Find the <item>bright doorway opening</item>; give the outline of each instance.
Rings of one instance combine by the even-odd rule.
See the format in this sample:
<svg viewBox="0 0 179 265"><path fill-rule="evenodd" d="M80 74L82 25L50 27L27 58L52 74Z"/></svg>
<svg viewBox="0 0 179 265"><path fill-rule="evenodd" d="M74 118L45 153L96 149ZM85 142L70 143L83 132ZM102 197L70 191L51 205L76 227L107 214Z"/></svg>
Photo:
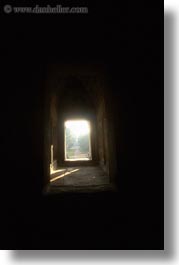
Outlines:
<svg viewBox="0 0 179 265"><path fill-rule="evenodd" d="M80 160L81 161L92 160L91 147L91 129L90 122L87 120L67 120L64 125L65 129L65 142L64 140L65 146L64 145L65 151L65 161L76 161Z"/></svg>

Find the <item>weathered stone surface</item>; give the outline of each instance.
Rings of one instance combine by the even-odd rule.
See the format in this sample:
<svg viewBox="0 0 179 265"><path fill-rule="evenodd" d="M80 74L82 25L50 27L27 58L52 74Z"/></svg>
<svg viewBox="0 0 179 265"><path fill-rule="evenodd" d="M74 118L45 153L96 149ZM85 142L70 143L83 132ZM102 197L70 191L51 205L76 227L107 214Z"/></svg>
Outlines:
<svg viewBox="0 0 179 265"><path fill-rule="evenodd" d="M59 172L54 173L51 175L50 184L52 186L89 186L104 185L109 184L109 178L100 167L96 166L96 167L91 166L89 167L85 167L79 166L81 167L73 167L61 168L60 167Z"/></svg>

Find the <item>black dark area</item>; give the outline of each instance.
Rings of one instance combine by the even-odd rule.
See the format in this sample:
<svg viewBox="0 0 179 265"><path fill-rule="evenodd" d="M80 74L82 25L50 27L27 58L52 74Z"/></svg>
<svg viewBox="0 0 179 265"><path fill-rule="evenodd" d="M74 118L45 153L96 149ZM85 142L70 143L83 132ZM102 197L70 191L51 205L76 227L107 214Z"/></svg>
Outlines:
<svg viewBox="0 0 179 265"><path fill-rule="evenodd" d="M2 113L1 124L2 154L1 181L1 192L0 245L2 249L164 249L163 220L163 69L163 1L144 3L120 3L119 8L113 3L92 5L83 1L78 1L89 8L89 15L28 15L4 14L1 6L1 58L2 68L1 105ZM107 192L102 192L94 194L73 194L42 196L44 138L43 123L44 99L44 84L46 76L46 67L50 62L63 63L102 63L108 68L108 75L111 85L111 99L113 104L114 122L116 138L118 185L119 189L117 193Z"/></svg>

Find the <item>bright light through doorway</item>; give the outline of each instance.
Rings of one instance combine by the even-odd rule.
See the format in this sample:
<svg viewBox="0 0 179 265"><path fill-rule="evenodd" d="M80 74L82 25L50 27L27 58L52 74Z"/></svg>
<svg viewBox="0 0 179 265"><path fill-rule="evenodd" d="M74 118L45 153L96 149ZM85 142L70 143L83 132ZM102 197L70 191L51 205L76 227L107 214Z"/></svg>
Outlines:
<svg viewBox="0 0 179 265"><path fill-rule="evenodd" d="M82 135L88 134L90 130L89 122L85 120L79 120L75 121L66 121L65 124L66 128L68 128L74 132L72 133L78 137Z"/></svg>
<svg viewBox="0 0 179 265"><path fill-rule="evenodd" d="M91 148L90 127L90 122L86 120L69 120L65 122L65 160L72 160L70 161L79 160L91 160Z"/></svg>

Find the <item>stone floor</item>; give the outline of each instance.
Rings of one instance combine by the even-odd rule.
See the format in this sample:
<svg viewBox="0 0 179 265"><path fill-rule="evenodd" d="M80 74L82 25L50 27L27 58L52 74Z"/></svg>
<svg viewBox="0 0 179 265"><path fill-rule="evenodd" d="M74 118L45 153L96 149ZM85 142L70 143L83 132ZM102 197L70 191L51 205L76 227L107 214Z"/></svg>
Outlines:
<svg viewBox="0 0 179 265"><path fill-rule="evenodd" d="M82 167L74 167L60 168L57 170L52 172L51 176L50 177L50 186L54 187L59 186L91 186L104 185L109 184L109 178L99 166L90 166L86 167L84 166Z"/></svg>

